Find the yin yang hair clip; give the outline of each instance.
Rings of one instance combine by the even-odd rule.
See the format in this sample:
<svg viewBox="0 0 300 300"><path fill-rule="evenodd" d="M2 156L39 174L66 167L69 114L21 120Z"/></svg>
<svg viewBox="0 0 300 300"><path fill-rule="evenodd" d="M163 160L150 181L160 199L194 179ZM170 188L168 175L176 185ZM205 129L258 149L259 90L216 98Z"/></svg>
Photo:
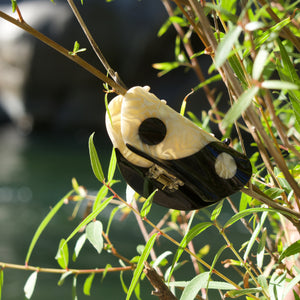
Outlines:
<svg viewBox="0 0 300 300"><path fill-rule="evenodd" d="M181 210L188 210L199 209L210 205L240 190L249 180L252 174L252 168L249 159L244 155L229 147L228 143L220 141L210 134L206 132L168 106L165 101L159 99L153 94L149 92L150 88L137 86L129 89L125 95L116 96L109 104L108 108L110 115L106 114L106 125L109 136L116 151L118 165L122 175L130 186L140 195L147 197L156 189L158 189L153 199L154 202L165 207Z"/></svg>

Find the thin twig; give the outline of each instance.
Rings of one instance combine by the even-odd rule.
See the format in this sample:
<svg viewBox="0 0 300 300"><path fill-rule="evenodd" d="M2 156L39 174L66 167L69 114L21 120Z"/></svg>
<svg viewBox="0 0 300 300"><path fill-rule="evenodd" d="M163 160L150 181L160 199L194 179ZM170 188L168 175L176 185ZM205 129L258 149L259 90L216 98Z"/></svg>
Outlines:
<svg viewBox="0 0 300 300"><path fill-rule="evenodd" d="M88 63L77 55L70 55L69 51L60 45L27 24L24 20L21 22L1 11L0 12L0 17L13 24L17 26L27 32L49 46L69 59L76 63L96 77L102 81L105 82L114 89L114 91L118 94L124 95L127 91L121 86L105 75L100 71Z"/></svg>
<svg viewBox="0 0 300 300"><path fill-rule="evenodd" d="M102 53L99 47L95 41L80 14L76 6L73 1L74 0L67 0L71 8L81 27L87 38L95 53L98 57L102 64L105 68L114 81L125 89L127 88L119 76L118 73L113 70Z"/></svg>

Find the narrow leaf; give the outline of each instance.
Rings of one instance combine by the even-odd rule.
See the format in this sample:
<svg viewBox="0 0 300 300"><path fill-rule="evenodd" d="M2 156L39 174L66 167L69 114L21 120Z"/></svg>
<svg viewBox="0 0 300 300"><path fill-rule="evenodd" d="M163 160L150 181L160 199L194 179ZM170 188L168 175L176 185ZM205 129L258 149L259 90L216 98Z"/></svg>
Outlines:
<svg viewBox="0 0 300 300"><path fill-rule="evenodd" d="M83 293L86 295L90 296L90 292L93 280L95 276L95 273L91 273L86 279L84 283L83 289Z"/></svg>
<svg viewBox="0 0 300 300"><path fill-rule="evenodd" d="M102 200L107 196L108 192L108 187L105 185L103 185L98 192L95 199L93 207L93 211L96 210L101 203Z"/></svg>
<svg viewBox="0 0 300 300"><path fill-rule="evenodd" d="M211 215L211 221L215 221L219 215L222 209L224 201L220 201L213 211Z"/></svg>
<svg viewBox="0 0 300 300"><path fill-rule="evenodd" d="M147 215L150 211L152 206L153 200L153 198L155 194L157 191L157 189L153 191L149 196L144 203L140 214L142 218L146 217Z"/></svg>
<svg viewBox="0 0 300 300"><path fill-rule="evenodd" d="M283 297L285 300L286 296L295 285L300 282L300 274L299 274L293 278L286 286L284 292L284 297Z"/></svg>
<svg viewBox="0 0 300 300"><path fill-rule="evenodd" d="M37 277L38 272L36 271L29 276L26 282L24 287L24 291L26 299L30 299L31 298L35 288Z"/></svg>
<svg viewBox="0 0 300 300"><path fill-rule="evenodd" d="M75 245L74 252L72 258L73 261L76 261L77 257L78 257L81 250L86 240L86 235L85 233L81 235L77 241Z"/></svg>
<svg viewBox="0 0 300 300"><path fill-rule="evenodd" d="M256 227L249 241L243 258L245 262L246 261L254 243L257 237L260 232L263 225L267 216L268 212L264 211L266 212L263 212L259 222Z"/></svg>
<svg viewBox="0 0 300 300"><path fill-rule="evenodd" d="M66 240L67 243L72 238L73 238L76 233L84 226L86 225L95 218L96 218L99 213L108 205L110 201L110 200L114 197L112 196L106 199L100 204L98 208L91 213L76 227Z"/></svg>
<svg viewBox="0 0 300 300"><path fill-rule="evenodd" d="M263 264L265 248L265 246L267 235L267 230L265 227L264 230L263 229L262 234L259 245L258 244L257 255L257 266L260 268L262 268Z"/></svg>
<svg viewBox="0 0 300 300"><path fill-rule="evenodd" d="M269 89L290 90L299 90L300 88L298 85L290 82L278 80L266 80L260 85L264 88Z"/></svg>
<svg viewBox="0 0 300 300"><path fill-rule="evenodd" d="M35 233L33 238L31 242L26 256L25 263L28 264L30 257L35 246L39 238L43 231L54 216L64 203L65 199L67 199L73 192L73 190L72 190L61 199L51 210L47 215L39 226Z"/></svg>
<svg viewBox="0 0 300 300"><path fill-rule="evenodd" d="M171 276L174 270L174 268L189 242L194 238L205 230L212 225L214 225L210 222L204 222L196 225L191 229L187 231L186 235L183 238L174 256L172 263L172 269L169 274L168 277L169 282L171 277Z"/></svg>
<svg viewBox="0 0 300 300"><path fill-rule="evenodd" d="M250 288L238 290L233 290L229 291L225 294L225 298L227 295L227 297L236 298L245 295L254 293L258 293L262 291L262 288L260 287L256 288Z"/></svg>
<svg viewBox="0 0 300 300"><path fill-rule="evenodd" d="M72 274L72 271L68 271L64 273L63 273L60 278L58 282L58 286L62 286L64 282L64 281L68 276Z"/></svg>
<svg viewBox="0 0 300 300"><path fill-rule="evenodd" d="M286 248L280 256L279 259L279 263L285 258L290 256L293 255L300 253L300 240L297 241L289 246L290 247Z"/></svg>
<svg viewBox="0 0 300 300"><path fill-rule="evenodd" d="M194 299L197 295L200 289L205 288L208 286L208 289L220 289L225 290L236 289L234 286L228 283L224 282L217 282L215 281L209 282L209 272L205 272L198 275L191 280L185 288L181 296L180 300L187 300Z"/></svg>
<svg viewBox="0 0 300 300"><path fill-rule="evenodd" d="M226 128L235 122L248 107L251 104L252 100L255 96L259 90L259 88L255 86L253 86L244 92L232 106L226 114L222 122L222 127Z"/></svg>
<svg viewBox="0 0 300 300"><path fill-rule="evenodd" d="M255 59L253 66L252 72L252 76L254 80L259 80L260 77L263 71L266 64L267 60L269 54L268 51L263 48L261 48L258 53Z"/></svg>
<svg viewBox="0 0 300 300"><path fill-rule="evenodd" d="M130 299L130 298L139 279L141 274L144 267L144 263L147 259L154 244L157 234L158 233L154 234L153 234L146 244L143 252L141 256L140 257L135 270L133 276L127 295L126 300Z"/></svg>
<svg viewBox="0 0 300 300"><path fill-rule="evenodd" d="M115 150L115 148L113 148L112 151L109 165L108 174L108 182L109 182L113 179L116 168L117 162Z"/></svg>
<svg viewBox="0 0 300 300"><path fill-rule="evenodd" d="M94 247L97 251L99 255L100 254L103 248L103 240L102 233L103 227L101 222L97 220L97 221L89 223L86 228L86 236L89 241Z"/></svg>
<svg viewBox="0 0 300 300"><path fill-rule="evenodd" d="M63 239L61 239L58 250L57 254L55 258L60 266L64 269L67 269L69 261L69 255L68 246L65 240Z"/></svg>
<svg viewBox="0 0 300 300"><path fill-rule="evenodd" d="M93 138L95 133L92 133L89 139L89 144L88 142L89 147L89 151L91 164L93 172L97 179L101 182L103 182L104 178L104 176L100 162L98 156L96 149L94 145Z"/></svg>
<svg viewBox="0 0 300 300"><path fill-rule="evenodd" d="M254 213L267 211L270 212L276 212L274 209L270 208L260 207L256 207L258 208L251 208L240 212L236 214L227 221L224 226L224 229L232 225L236 222L242 218L243 218Z"/></svg>
<svg viewBox="0 0 300 300"><path fill-rule="evenodd" d="M107 273L108 269L112 268L111 264L107 264L105 267L105 269L103 273L102 274L101 283L102 283Z"/></svg>
<svg viewBox="0 0 300 300"><path fill-rule="evenodd" d="M273 272L269 284L269 290L270 298L273 299L283 299L283 295L285 290L286 282L286 272L282 273L284 274L279 274L275 272Z"/></svg>
<svg viewBox="0 0 300 300"><path fill-rule="evenodd" d="M4 273L3 268L0 268L0 300L2 299L2 289L4 282Z"/></svg>
<svg viewBox="0 0 300 300"><path fill-rule="evenodd" d="M72 285L72 300L78 300L76 287L77 285L77 275L74 275Z"/></svg>
<svg viewBox="0 0 300 300"><path fill-rule="evenodd" d="M217 68L221 67L226 60L230 53L232 49L234 44L238 39L238 38L242 31L242 27L240 26L236 26L231 28L221 41L216 51L215 60L215 64L216 68Z"/></svg>
<svg viewBox="0 0 300 300"><path fill-rule="evenodd" d="M115 215L120 208L120 206L116 206L111 212L110 215L107 225L106 234L108 237L109 233L110 227L113 219Z"/></svg>

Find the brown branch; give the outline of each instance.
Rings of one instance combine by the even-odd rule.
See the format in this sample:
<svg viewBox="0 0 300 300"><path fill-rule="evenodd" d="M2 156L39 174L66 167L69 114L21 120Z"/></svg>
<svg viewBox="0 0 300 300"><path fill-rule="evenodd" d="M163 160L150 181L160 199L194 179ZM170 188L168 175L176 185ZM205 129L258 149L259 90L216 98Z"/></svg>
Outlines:
<svg viewBox="0 0 300 300"><path fill-rule="evenodd" d="M177 300L177 299L169 289L157 272L150 265L146 260L144 263L145 267L143 271L146 275L149 281L155 290L150 293L153 295L159 297L159 299L164 300Z"/></svg>
<svg viewBox="0 0 300 300"><path fill-rule="evenodd" d="M47 45L63 55L69 59L76 63L96 77L102 81L105 82L114 89L114 91L118 94L124 95L127 91L121 86L111 79L109 78L100 71L88 63L77 55L70 55L70 51L66 49L57 43L41 33L29 25L22 19L22 21L17 20L1 11L0 12L0 17L24 30Z"/></svg>

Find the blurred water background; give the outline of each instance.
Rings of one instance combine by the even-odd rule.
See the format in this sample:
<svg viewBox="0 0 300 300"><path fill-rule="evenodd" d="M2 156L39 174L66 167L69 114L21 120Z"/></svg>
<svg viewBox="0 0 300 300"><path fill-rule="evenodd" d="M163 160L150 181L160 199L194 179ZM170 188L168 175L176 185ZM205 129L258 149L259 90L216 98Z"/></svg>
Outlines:
<svg viewBox="0 0 300 300"><path fill-rule="evenodd" d="M71 188L71 178L75 178L90 191L96 193L100 186L91 171L87 144L89 135L95 131L95 142L105 169L111 152L111 145L104 128L105 109L103 100L102 83L71 62L4 20L0 20L0 233L0 260L9 263L23 264L32 237L37 227L48 212ZM162 78L157 78L157 72L150 66L154 63L174 60L175 31L171 28L168 35L158 39L157 32L167 17L160 1L149 1L125 0L108 3L104 1L88 1L80 9L86 22L104 54L128 86L149 84L159 97L167 99L169 105L178 110L184 97L197 82L194 73L177 70ZM65 2L59 1L54 3L46 1L20 1L20 8L25 21L71 50L76 39L84 47L88 48L88 44ZM74 204L63 207L46 229L33 252L29 265L58 268L55 257L60 239L68 236L80 221L79 217L69 221ZM135 245L145 244L132 214L123 221L118 214L111 230L112 242L121 254L129 258L136 255ZM79 299L125 299L118 273L107 274L103 284L99 275L94 280L90 297L83 295L81 286L86 276L79 276L78 291ZM71 278L67 278L62 288L57 286L59 275L39 274L36 288L32 299L72 299ZM3 300L24 300L23 286L30 272L5 269ZM118 267L118 261L111 255L104 252L100 255L87 244L74 267L79 268L104 267L108 263ZM200 91L189 99L188 109L201 114L209 105ZM209 230L199 241L198 249L208 243L212 244L212 252L208 257L209 262L223 243L219 238L213 239ZM96 66L101 66L90 49L81 56ZM156 221L166 213L166 209L155 206L151 214ZM161 239L159 253L165 250L176 251L175 247ZM152 299L150 284L145 284L142 299ZM10 12L10 1L0 0L0 9ZM195 275L186 270L178 280L189 280ZM241 240L246 233L238 227L234 239ZM120 183L116 189L124 196L125 183ZM229 218L232 213L228 208L221 219ZM106 224L110 209L100 218ZM130 284L130 277L124 274L126 283ZM202 65L206 67L210 63L203 60ZM186 269L191 270L190 264Z"/></svg>

